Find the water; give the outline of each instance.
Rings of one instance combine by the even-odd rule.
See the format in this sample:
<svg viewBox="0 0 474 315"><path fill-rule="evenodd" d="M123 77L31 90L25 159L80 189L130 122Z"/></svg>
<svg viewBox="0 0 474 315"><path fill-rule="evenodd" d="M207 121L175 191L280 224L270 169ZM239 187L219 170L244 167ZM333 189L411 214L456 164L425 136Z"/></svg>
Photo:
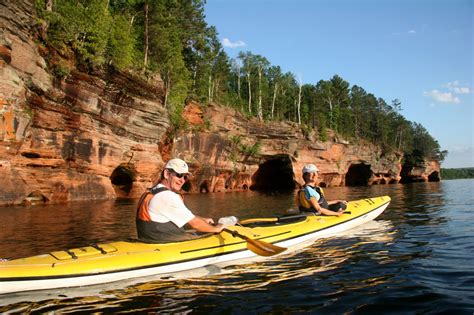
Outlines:
<svg viewBox="0 0 474 315"><path fill-rule="evenodd" d="M326 194L332 198L353 200L372 196L389 195L392 199L390 206L379 218L345 234L318 240L311 246L302 251L258 262L221 268L212 266L180 275L175 279L143 279L129 283L121 282L102 286L44 291L0 296L0 313L69 313L78 312L121 313L129 312L152 313L232 313L236 314L287 313L326 313L375 314L386 313L474 314L474 180L452 180L439 183L330 188L325 189ZM72 204L57 206L14 207L0 208L1 231L0 257L16 258L44 253L55 250L88 245L93 242L106 242L135 237L134 219L135 203L131 201ZM197 213L215 218L234 214L242 218L282 213L293 206L293 194L268 195L250 192L186 196L186 204Z"/></svg>

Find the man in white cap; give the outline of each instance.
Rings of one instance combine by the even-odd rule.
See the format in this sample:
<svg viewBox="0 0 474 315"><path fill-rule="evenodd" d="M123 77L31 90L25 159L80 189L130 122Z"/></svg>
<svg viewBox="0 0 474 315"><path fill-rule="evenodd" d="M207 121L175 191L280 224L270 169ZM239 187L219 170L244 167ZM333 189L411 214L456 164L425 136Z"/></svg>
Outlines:
<svg viewBox="0 0 474 315"><path fill-rule="evenodd" d="M154 187L143 194L138 204L136 221L138 238L142 241L147 242L170 242L195 238L197 236L185 232L184 225L189 224L191 228L199 232L221 232L225 226L221 224L214 225L213 219L209 218L204 218L193 214L185 205L182 197L179 193L183 185L191 174L189 171L187 163L181 159L175 158L167 162L162 172L160 182Z"/></svg>
<svg viewBox="0 0 474 315"><path fill-rule="evenodd" d="M300 211L310 211L325 215L336 216L340 216L346 208L347 202L342 200L327 201L324 196L322 189L317 186L317 181L319 170L314 164L307 164L302 168L303 178L305 183L302 189L297 193L297 203Z"/></svg>

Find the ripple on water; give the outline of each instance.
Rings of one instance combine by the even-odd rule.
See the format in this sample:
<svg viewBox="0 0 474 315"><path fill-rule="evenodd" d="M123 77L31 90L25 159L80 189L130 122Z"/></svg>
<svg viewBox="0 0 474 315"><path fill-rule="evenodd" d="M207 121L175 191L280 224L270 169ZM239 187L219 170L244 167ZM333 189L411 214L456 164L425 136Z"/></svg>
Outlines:
<svg viewBox="0 0 474 315"><path fill-rule="evenodd" d="M2 295L0 313L12 312L23 313L66 313L71 312L93 313L146 312L183 313L364 313L410 313L472 314L474 307L474 269L472 257L474 250L474 213L473 180L405 185L385 185L351 188L326 188L325 193L339 199L356 199L379 195L389 195L393 198L390 206L378 219L348 233L321 239L303 250L262 261L226 267L211 266L172 278L158 280L153 277L103 286L58 290L20 295L6 303ZM42 208L13 208L0 212L0 221L9 223L0 232L0 257L7 255L30 255L66 247L87 245L92 239L105 241L134 237L134 206L129 204L101 205L99 212L87 205L72 205L67 209L46 207ZM201 214L213 217L234 214L241 218L281 213L292 206L294 195L265 196L250 192L239 193L189 196L190 206Z"/></svg>

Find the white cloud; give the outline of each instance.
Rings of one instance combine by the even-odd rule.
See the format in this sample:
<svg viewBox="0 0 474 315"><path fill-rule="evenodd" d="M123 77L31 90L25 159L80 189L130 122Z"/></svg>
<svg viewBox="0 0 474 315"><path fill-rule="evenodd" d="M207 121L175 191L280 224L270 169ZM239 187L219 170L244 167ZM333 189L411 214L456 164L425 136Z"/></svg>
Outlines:
<svg viewBox="0 0 474 315"><path fill-rule="evenodd" d="M436 89L427 92L426 91L423 93L425 96L430 98L436 102L457 104L461 102L461 100L450 92L442 92Z"/></svg>
<svg viewBox="0 0 474 315"><path fill-rule="evenodd" d="M416 31L414 30L410 30L409 29L408 34L416 34Z"/></svg>
<svg viewBox="0 0 474 315"><path fill-rule="evenodd" d="M459 85L459 81L458 80L454 80L456 81L449 82L444 85L444 87L451 88L455 86L458 86Z"/></svg>
<svg viewBox="0 0 474 315"><path fill-rule="evenodd" d="M472 89L467 86L462 86L458 80L454 80L456 81L449 82L443 85L443 88L447 89L447 91L441 91L437 89L434 89L430 91L426 91L422 94L432 100L432 101L440 103L446 103L457 104L461 103L461 99L456 95L464 94L468 94L472 93ZM430 106L434 106L433 102Z"/></svg>
<svg viewBox="0 0 474 315"><path fill-rule="evenodd" d="M233 42L229 39L228 38L224 38L222 41L223 46L226 47L234 49L234 48L246 46L246 43L240 40Z"/></svg>
<svg viewBox="0 0 474 315"><path fill-rule="evenodd" d="M457 94L470 94L471 92L471 91L470 87L464 86L460 86L460 84L458 80L454 80L456 81L450 82L444 85L446 87L451 91L452 91Z"/></svg>
<svg viewBox="0 0 474 315"><path fill-rule="evenodd" d="M456 87L452 90L456 93L459 94L470 94L471 92L470 93L470 88L468 87Z"/></svg>

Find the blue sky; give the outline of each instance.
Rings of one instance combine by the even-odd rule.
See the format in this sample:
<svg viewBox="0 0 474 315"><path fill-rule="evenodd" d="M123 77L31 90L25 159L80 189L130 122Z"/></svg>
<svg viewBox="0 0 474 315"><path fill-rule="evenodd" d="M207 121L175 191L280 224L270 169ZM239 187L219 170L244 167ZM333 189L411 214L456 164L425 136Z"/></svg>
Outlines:
<svg viewBox="0 0 474 315"><path fill-rule="evenodd" d="M409 120L421 123L449 154L441 167L474 167L474 160L473 41L474 0L466 0L303 0L207 0L205 11L207 23L216 27L221 41L230 57L235 58L239 51L248 51L266 57L272 65L279 65L284 72L291 72L306 83L315 84L322 79L326 80L337 74L353 85L358 85L388 103L397 98L401 101L403 116Z"/></svg>

